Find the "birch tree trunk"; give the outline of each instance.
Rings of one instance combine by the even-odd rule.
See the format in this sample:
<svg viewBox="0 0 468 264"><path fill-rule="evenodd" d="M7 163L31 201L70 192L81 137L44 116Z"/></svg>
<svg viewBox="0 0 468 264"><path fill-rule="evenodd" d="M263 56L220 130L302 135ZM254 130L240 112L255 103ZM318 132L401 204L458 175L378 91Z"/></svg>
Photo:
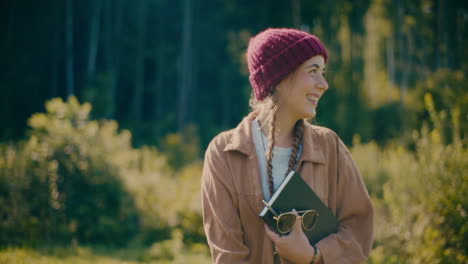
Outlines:
<svg viewBox="0 0 468 264"><path fill-rule="evenodd" d="M9 64L13 62L11 52L8 51L13 48L13 43L14 21L15 17L18 17L15 11L15 7L13 2L8 2L6 9L8 14L7 16L6 35L6 49L2 50L3 53L4 51L4 57L6 61L6 65L11 65ZM6 71L6 75L4 76L8 76L10 71L7 66Z"/></svg>
<svg viewBox="0 0 468 264"><path fill-rule="evenodd" d="M153 100L154 104L153 109L153 120L157 121L161 120L162 116L163 106L164 102L163 97L164 99L164 79L163 81L164 75L163 69L164 67L164 47L163 28L162 7L157 5L156 9L157 15L157 23L154 34L156 35L157 43L159 44L155 44L154 57L155 64L154 71L155 80L154 81L153 92Z"/></svg>
<svg viewBox="0 0 468 264"><path fill-rule="evenodd" d="M387 72L389 84L388 85L389 89L388 94L389 98L388 99L390 102L391 98L391 92L393 89L395 82L395 67L394 46L394 38L390 35L387 40L386 45L387 68Z"/></svg>
<svg viewBox="0 0 468 264"><path fill-rule="evenodd" d="M396 26L398 46L398 77L397 82L399 86L399 90L400 102L401 106L403 106L403 92L402 77L404 69L404 63L405 65L403 53L404 50L403 41L404 36L402 31L403 25L402 20L403 22L403 11L404 13L402 0L398 0L397 3L397 21Z"/></svg>
<svg viewBox="0 0 468 264"><path fill-rule="evenodd" d="M86 81L89 82L95 78L96 64L97 53L99 44L99 36L101 20L101 14L102 0L90 0L91 16L89 27L89 40L88 53L86 75Z"/></svg>
<svg viewBox="0 0 468 264"><path fill-rule="evenodd" d="M141 0L137 2L138 4L136 18L137 16L137 31L138 37L136 54L135 69L135 78L133 98L132 107L132 116L134 122L140 122L142 119L142 109L144 86L144 72L145 68L144 64L146 35L146 29L147 5L147 1Z"/></svg>
<svg viewBox="0 0 468 264"><path fill-rule="evenodd" d="M291 0L292 15L293 25L295 28L300 29L301 25L301 5L300 0Z"/></svg>
<svg viewBox="0 0 468 264"><path fill-rule="evenodd" d="M444 1L442 0L438 0L436 4L437 20L437 30L436 37L437 35L436 46L436 70L442 67L442 51L441 47L442 47L444 30L443 25L443 5Z"/></svg>
<svg viewBox="0 0 468 264"><path fill-rule="evenodd" d="M406 49L405 60L404 62L402 76L401 81L401 85L400 100L403 105L404 103L404 99L407 91L409 78L412 68L412 56L414 48L413 47L413 39L411 33L409 33L406 38Z"/></svg>
<svg viewBox="0 0 468 264"><path fill-rule="evenodd" d="M104 29L103 31L105 47L103 50L104 54L104 59L106 71L109 76L109 82L108 87L109 99L105 115L108 118L113 119L115 118L117 102L117 89L119 81L120 63L120 42L122 27L122 21L124 6L123 0L105 0L103 25Z"/></svg>
<svg viewBox="0 0 468 264"><path fill-rule="evenodd" d="M66 38L66 77L67 97L75 94L74 85L74 65L73 42L73 0L66 0L66 16L65 20L66 20L65 26Z"/></svg>
<svg viewBox="0 0 468 264"><path fill-rule="evenodd" d="M119 77L120 49L120 43L118 40L121 36L123 9L123 0L104 0L103 26L104 30L103 31L105 47L103 50L104 54L106 70L109 77L108 89L109 97L105 115L107 118L114 119L116 110L117 100L117 88Z"/></svg>
<svg viewBox="0 0 468 264"><path fill-rule="evenodd" d="M50 85L50 96L51 98L59 96L58 95L58 79L59 73L58 75L59 69L59 57L57 53L53 52L52 51L51 58L51 73L50 71L51 77L50 75L51 80ZM59 50L59 47L61 43L58 34L59 36L58 32L54 31L52 39L52 45L54 50Z"/></svg>
<svg viewBox="0 0 468 264"><path fill-rule="evenodd" d="M181 132L185 126L187 119L187 113L189 108L188 103L188 99L192 84L192 16L192 0L183 0L183 17L182 40L182 69L180 75L179 95L178 110L178 128Z"/></svg>

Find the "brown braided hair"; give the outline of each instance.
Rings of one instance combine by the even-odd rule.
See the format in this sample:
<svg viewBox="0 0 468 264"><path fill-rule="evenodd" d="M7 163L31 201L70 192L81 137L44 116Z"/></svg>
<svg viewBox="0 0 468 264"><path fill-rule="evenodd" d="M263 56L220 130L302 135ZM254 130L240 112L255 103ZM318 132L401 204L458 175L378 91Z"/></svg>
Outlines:
<svg viewBox="0 0 468 264"><path fill-rule="evenodd" d="M276 111L273 111L272 114L271 122L270 123L270 127L268 139L269 144L268 145L268 149L266 154L267 160L267 168L268 182L270 194L270 197L274 192L274 185L272 172L273 166L272 162L273 158L273 151L275 143L275 138L276 116Z"/></svg>
<svg viewBox="0 0 468 264"><path fill-rule="evenodd" d="M276 117L276 113L273 113L273 118L271 118L270 128L268 149L266 154L267 160L267 171L268 181L270 196L272 196L275 190L273 180L273 163L272 165L273 157L273 153L275 138ZM296 162L297 157L300 143L303 134L304 120L300 119L296 123L294 127L294 141L290 158L288 164L288 168L286 172L286 175L293 169Z"/></svg>
<svg viewBox="0 0 468 264"><path fill-rule="evenodd" d="M273 156L274 152L273 151L275 143L276 117L276 112L272 112L272 117L270 123L270 129L268 139L269 143L266 155L267 161L267 167L268 185L270 193L270 196L272 196L275 190L274 188L273 175ZM286 172L286 175L293 169L296 162L300 143L302 138L304 125L304 120L300 119L296 123L294 127L294 142L292 148L291 156L290 156L288 164L288 168Z"/></svg>
<svg viewBox="0 0 468 264"><path fill-rule="evenodd" d="M294 169L294 165L296 164L299 147L300 143L302 139L303 133L304 124L304 120L300 119L296 123L294 127L294 142L293 144L291 156L288 165L288 169L286 174L287 174L292 170Z"/></svg>

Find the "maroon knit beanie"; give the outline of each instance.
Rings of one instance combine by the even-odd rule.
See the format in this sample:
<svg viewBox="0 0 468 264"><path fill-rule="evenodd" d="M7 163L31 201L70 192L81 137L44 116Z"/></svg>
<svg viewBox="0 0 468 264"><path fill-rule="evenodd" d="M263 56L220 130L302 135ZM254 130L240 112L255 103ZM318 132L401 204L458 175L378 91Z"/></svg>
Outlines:
<svg viewBox="0 0 468 264"><path fill-rule="evenodd" d="M276 85L303 63L315 55L323 55L326 64L327 60L327 52L325 48L317 37L308 33L294 29L280 28L270 28L252 37L250 40L247 51L247 61L250 74L249 79L254 91L255 96L257 100L262 100L273 92Z"/></svg>

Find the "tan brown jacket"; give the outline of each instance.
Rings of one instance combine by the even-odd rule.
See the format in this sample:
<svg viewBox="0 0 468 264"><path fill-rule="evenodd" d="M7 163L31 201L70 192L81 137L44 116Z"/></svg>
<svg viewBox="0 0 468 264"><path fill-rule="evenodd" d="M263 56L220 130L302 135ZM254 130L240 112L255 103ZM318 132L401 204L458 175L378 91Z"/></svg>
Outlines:
<svg viewBox="0 0 468 264"><path fill-rule="evenodd" d="M263 222L258 215L263 207L262 202L263 196L258 161L251 131L251 122L256 114L251 113L234 129L222 133L215 137L206 150L202 179L202 204L204 228L210 248L214 263L274 263L273 244L264 231ZM306 124L303 136L303 150L297 167L300 174L340 221L338 232L330 235L316 244L322 253L325 264L344 263L363 263L368 256L372 245L373 227L373 210L369 196L358 171L346 147L334 132L325 128Z"/></svg>

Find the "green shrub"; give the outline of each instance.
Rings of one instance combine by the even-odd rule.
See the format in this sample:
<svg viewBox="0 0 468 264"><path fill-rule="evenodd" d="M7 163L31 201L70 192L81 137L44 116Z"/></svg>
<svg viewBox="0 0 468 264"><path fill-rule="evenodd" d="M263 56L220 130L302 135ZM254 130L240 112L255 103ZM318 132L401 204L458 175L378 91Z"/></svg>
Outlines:
<svg viewBox="0 0 468 264"><path fill-rule="evenodd" d="M441 129L449 127L440 117L441 113L436 113L432 103L432 99L429 95L425 98L428 111L432 118L431 130L426 126L419 132L414 132L413 137L415 150L411 151L403 147L396 141L383 148L378 147L375 143L361 144L356 140L355 145L351 150L365 181L374 204L375 212L375 240L374 247L369 263L468 263L468 220L467 216L468 204L468 149L464 138L454 137L452 143L446 145Z"/></svg>
<svg viewBox="0 0 468 264"><path fill-rule="evenodd" d="M199 150L194 128L183 131L184 135L175 134L168 136L164 147L169 154L164 156L153 147L143 146L137 149L131 146L131 134L127 131L118 131L117 122L89 120L90 104L80 104L72 97L66 102L55 98L46 103L46 113L35 114L27 121L31 128L26 141L0 145L0 215L3 219L0 223L0 245L25 243L30 244L46 242L55 243L75 241L79 243L105 243L109 245L151 245L174 239L175 230L178 235L176 240L182 241L188 251L192 245L206 249L201 215L200 182L202 163L194 158ZM189 138L189 150L185 153L181 137Z"/></svg>
<svg viewBox="0 0 468 264"><path fill-rule="evenodd" d="M27 121L31 128L28 139L24 142L2 146L0 154L0 210L2 215L0 243L56 241L100 242L122 245L138 231L139 227L138 215L135 209L134 202L120 179L119 159L124 155L130 156L135 155L130 143L130 134L126 131L118 132L116 123L112 121L90 121L88 118L91 108L89 104L80 105L73 96L66 103L59 99L50 100L46 105L47 113L36 113Z"/></svg>
<svg viewBox="0 0 468 264"><path fill-rule="evenodd" d="M201 162L195 162L184 167L178 170L172 170L166 166L165 158L159 158L154 149L147 147L143 147L140 153L140 169L131 171L126 174L129 188L135 200L139 213L143 231L139 239L146 243L151 243L155 241L170 239L172 230L179 229L183 232L183 239L185 243L191 243L204 242L205 238L202 225L200 191L200 180L202 168Z"/></svg>
<svg viewBox="0 0 468 264"><path fill-rule="evenodd" d="M412 124L422 128L422 123L427 122L431 129L433 128L440 134L442 142L451 142L457 138L463 138L467 136L468 126L468 95L468 84L464 72L461 70L454 71L446 69L440 69L429 75L427 79L424 79L418 82L413 90L409 92L406 104L410 108L408 112L410 117L412 112L416 113L415 120L419 121ZM438 108L438 113L434 110Z"/></svg>

